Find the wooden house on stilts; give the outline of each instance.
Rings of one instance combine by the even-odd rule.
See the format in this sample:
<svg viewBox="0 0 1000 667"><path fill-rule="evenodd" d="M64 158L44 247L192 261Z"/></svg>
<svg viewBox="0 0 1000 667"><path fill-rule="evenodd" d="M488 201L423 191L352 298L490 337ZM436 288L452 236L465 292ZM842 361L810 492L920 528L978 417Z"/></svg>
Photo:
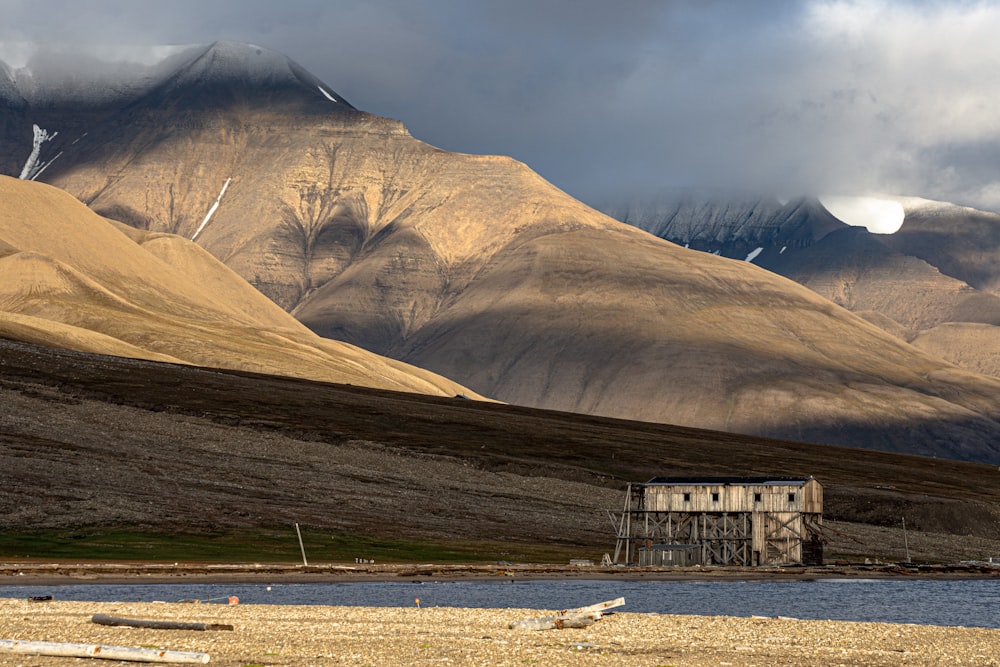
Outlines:
<svg viewBox="0 0 1000 667"><path fill-rule="evenodd" d="M618 532L613 562L642 565L718 565L737 566L822 564L822 486L815 478L741 477L658 477L641 484L630 484L626 493L623 510L609 512Z"/></svg>

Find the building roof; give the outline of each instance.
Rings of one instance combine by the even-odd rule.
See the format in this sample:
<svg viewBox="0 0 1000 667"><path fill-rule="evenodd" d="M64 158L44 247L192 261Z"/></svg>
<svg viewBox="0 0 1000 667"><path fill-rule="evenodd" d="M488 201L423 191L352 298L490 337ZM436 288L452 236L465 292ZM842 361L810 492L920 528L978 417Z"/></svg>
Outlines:
<svg viewBox="0 0 1000 667"><path fill-rule="evenodd" d="M801 486L814 479L813 477L749 477L727 476L708 476L704 477L654 477L645 484L650 485L677 486L764 486L771 485L794 486Z"/></svg>

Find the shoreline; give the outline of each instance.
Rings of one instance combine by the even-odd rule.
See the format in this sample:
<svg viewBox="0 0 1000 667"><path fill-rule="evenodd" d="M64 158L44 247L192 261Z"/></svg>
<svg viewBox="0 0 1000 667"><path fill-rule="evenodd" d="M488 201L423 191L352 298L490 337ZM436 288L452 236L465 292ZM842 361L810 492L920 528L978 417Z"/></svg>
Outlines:
<svg viewBox="0 0 1000 667"><path fill-rule="evenodd" d="M1000 638L998 629L859 622L802 620L789 618L674 615L622 611L607 615L587 627L535 631L512 628L513 623L551 614L543 610L503 608L492 609L306 606L157 603L34 602L0 598L0 636L24 642L41 641L208 653L213 665L239 667L253 665L425 665L429 663L511 665L540 664L553 666L706 667L710 665L907 665L972 664L983 666L1000 666L996 651ZM97 614L121 618L180 623L226 624L231 630L207 631L107 626L92 621ZM66 658L26 656L0 652L0 665L66 665Z"/></svg>
<svg viewBox="0 0 1000 667"><path fill-rule="evenodd" d="M37 585L225 583L332 583L446 580L488 581L519 580L613 580L690 581L804 581L820 579L1000 579L1000 565L984 563L924 564L901 563L851 564L754 568L710 567L610 567L549 564L349 564L335 563L307 565L280 563L202 563L70 562L34 561L30 562L0 562L0 586Z"/></svg>

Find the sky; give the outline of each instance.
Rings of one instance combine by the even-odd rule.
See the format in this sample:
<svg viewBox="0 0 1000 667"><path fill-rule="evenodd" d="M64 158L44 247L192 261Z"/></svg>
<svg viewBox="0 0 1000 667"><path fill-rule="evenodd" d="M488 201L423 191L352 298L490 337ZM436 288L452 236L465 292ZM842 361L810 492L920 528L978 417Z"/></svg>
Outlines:
<svg viewBox="0 0 1000 667"><path fill-rule="evenodd" d="M208 43L220 39L246 41L280 51L307 68L357 108L403 121L414 137L450 151L512 155L570 194L596 205L690 187L782 195L914 195L1000 211L1000 2L837 0L397 0L156 0L0 0L0 42L155 45Z"/></svg>

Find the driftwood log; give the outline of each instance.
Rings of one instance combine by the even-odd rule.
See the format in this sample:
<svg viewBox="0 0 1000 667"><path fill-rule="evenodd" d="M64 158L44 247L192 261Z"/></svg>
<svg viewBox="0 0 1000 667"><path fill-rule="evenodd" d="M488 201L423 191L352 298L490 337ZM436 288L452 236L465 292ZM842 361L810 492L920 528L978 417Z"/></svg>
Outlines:
<svg viewBox="0 0 1000 667"><path fill-rule="evenodd" d="M624 605L626 600L622 597L616 599L579 608L560 611L556 616L545 617L534 619L528 619L514 622L509 625L509 629L528 630L543 630L587 627L601 618L606 610Z"/></svg>
<svg viewBox="0 0 1000 667"><path fill-rule="evenodd" d="M527 619L514 622L509 625L510 629L525 630L541 630L575 628L583 628L592 625L596 619L585 616L572 617L554 616L534 619Z"/></svg>
<svg viewBox="0 0 1000 667"><path fill-rule="evenodd" d="M123 661L167 663L203 664L209 662L210 657L208 653L172 651L166 650L88 644L0 639L0 653L8 653L28 655L106 659Z"/></svg>
<svg viewBox="0 0 1000 667"><path fill-rule="evenodd" d="M115 617L102 614L94 614L91 619L93 623L111 626L121 626L158 629L172 629L206 631L212 630L229 631L235 630L233 625L192 622L184 622L130 619Z"/></svg>
<svg viewBox="0 0 1000 667"><path fill-rule="evenodd" d="M625 597L620 597L615 599L579 608L567 610L563 610L558 613L561 615L581 615L597 613L597 619L605 611L612 608L620 607L625 605Z"/></svg>

